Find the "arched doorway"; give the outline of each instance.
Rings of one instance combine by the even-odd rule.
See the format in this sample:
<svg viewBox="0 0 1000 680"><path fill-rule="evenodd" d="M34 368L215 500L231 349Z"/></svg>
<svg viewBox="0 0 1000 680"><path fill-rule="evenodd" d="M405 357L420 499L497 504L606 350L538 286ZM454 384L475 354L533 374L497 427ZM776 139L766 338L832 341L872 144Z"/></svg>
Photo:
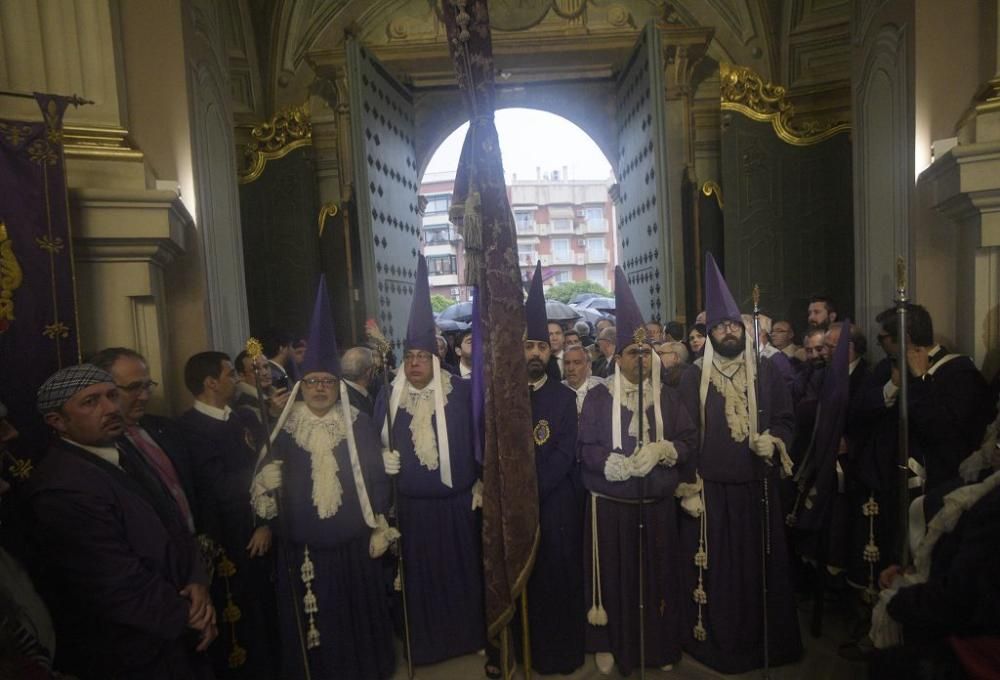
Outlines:
<svg viewBox="0 0 1000 680"><path fill-rule="evenodd" d="M585 131L562 116L535 109L507 108L496 111L496 121L511 206L515 215L519 262L523 278L530 276L537 260L542 262L546 287L563 283L580 283L588 281L609 291L617 261L613 228L615 221L611 190L615 183L610 160ZM421 178L423 251L428 261L432 296L440 306L447 301L470 300L470 291L464 284L464 241L448 219L454 177L468 125L464 123L447 136L428 159Z"/></svg>

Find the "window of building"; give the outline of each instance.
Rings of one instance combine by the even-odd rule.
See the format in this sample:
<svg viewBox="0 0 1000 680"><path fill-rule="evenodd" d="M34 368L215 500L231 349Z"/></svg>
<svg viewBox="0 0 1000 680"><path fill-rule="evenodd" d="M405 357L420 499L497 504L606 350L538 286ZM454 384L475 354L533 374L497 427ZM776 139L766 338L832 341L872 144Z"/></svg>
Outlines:
<svg viewBox="0 0 1000 680"><path fill-rule="evenodd" d="M572 275L570 271L566 270L556 270L550 279L554 284L572 282Z"/></svg>
<svg viewBox="0 0 1000 680"><path fill-rule="evenodd" d="M518 211L514 213L515 217L515 221L518 233L533 233L535 226L534 217L534 213L530 211Z"/></svg>
<svg viewBox="0 0 1000 680"><path fill-rule="evenodd" d="M427 195L427 204L424 213L426 215L448 213L451 201L451 194Z"/></svg>
<svg viewBox="0 0 1000 680"><path fill-rule="evenodd" d="M589 238L586 240L587 254L588 259L597 261L606 259L605 240L602 238Z"/></svg>
<svg viewBox="0 0 1000 680"><path fill-rule="evenodd" d="M425 243L432 245L448 244L451 239L451 229L446 227L447 228L435 229L429 229L425 230Z"/></svg>
<svg viewBox="0 0 1000 680"><path fill-rule="evenodd" d="M573 233L573 220L570 218L556 218L551 220L552 233Z"/></svg>
<svg viewBox="0 0 1000 680"><path fill-rule="evenodd" d="M607 278L605 265L589 265L586 269L587 280L598 284L604 287L607 287Z"/></svg>
<svg viewBox="0 0 1000 680"><path fill-rule="evenodd" d="M604 211L603 207L588 207L583 210L585 218L588 222L595 221L599 221L604 219Z"/></svg>
<svg viewBox="0 0 1000 680"><path fill-rule="evenodd" d="M442 256L431 256L426 258L429 275L436 275L455 274L457 270L456 256L452 255L444 255Z"/></svg>
<svg viewBox="0 0 1000 680"><path fill-rule="evenodd" d="M570 239L553 239L551 242L552 253L554 261L559 262L568 262L571 258Z"/></svg>

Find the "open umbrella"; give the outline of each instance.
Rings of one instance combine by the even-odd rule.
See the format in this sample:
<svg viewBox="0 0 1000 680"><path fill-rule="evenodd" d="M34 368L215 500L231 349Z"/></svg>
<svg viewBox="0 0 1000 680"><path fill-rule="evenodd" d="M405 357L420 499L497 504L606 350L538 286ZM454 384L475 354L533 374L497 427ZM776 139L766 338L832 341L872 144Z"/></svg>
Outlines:
<svg viewBox="0 0 1000 680"><path fill-rule="evenodd" d="M595 309L601 312L610 313L615 313L615 302L614 298L608 297L596 297L586 301L580 306L584 306L588 309Z"/></svg>
<svg viewBox="0 0 1000 680"><path fill-rule="evenodd" d="M577 310L562 302L555 300L546 300L546 310L547 318L551 321L572 321L581 317Z"/></svg>
<svg viewBox="0 0 1000 680"><path fill-rule="evenodd" d="M472 303L467 301L457 303L445 309L436 317L436 321L456 321L466 323L471 322L472 314Z"/></svg>
<svg viewBox="0 0 1000 680"><path fill-rule="evenodd" d="M448 319L441 319L440 316L435 323L442 333L455 332L459 332L467 330L470 326L470 323L461 321L456 321Z"/></svg>

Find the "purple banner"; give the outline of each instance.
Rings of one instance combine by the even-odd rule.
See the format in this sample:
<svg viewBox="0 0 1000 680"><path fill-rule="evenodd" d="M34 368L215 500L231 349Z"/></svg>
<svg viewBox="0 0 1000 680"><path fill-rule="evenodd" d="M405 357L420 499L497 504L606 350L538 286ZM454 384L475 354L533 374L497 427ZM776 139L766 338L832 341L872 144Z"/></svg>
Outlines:
<svg viewBox="0 0 1000 680"><path fill-rule="evenodd" d="M45 431L35 407L35 395L40 384L58 368L80 362L76 302L63 147L63 114L69 101L65 98L35 93L43 118L42 123L0 119L0 400L8 407L10 420L21 432L19 449L32 451L44 441Z"/></svg>

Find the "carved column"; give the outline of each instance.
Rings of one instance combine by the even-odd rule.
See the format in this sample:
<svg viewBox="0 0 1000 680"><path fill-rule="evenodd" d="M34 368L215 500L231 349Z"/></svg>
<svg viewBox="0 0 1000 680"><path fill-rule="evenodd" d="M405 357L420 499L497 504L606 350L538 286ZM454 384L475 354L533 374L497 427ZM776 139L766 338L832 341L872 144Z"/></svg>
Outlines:
<svg viewBox="0 0 1000 680"><path fill-rule="evenodd" d="M695 68L705 55L714 34L714 28L686 28L676 24L662 24L661 29L663 51L667 183L668 187L668 213L672 241L678 246L674 248L672 272L674 279L676 309L668 311L667 321L684 316L685 293L685 262L683 242L683 190L685 174L695 177L695 128L693 114L693 97L692 76Z"/></svg>

